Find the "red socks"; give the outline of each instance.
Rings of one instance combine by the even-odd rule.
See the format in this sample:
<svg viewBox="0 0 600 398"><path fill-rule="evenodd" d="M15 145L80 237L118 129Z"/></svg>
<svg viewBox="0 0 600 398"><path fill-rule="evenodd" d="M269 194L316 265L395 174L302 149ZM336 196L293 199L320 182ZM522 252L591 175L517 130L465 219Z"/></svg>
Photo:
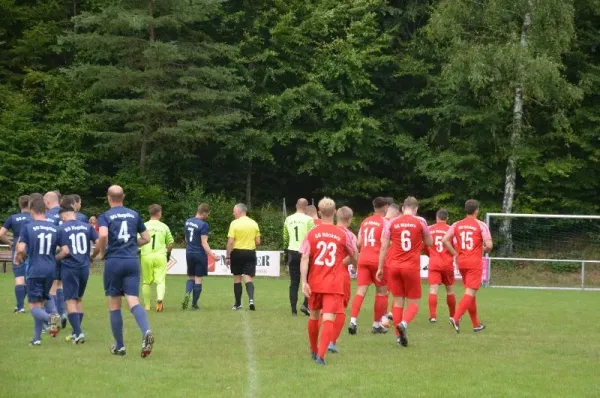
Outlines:
<svg viewBox="0 0 600 398"><path fill-rule="evenodd" d="M323 324L318 350L318 355L320 358L324 358L328 348L329 343L331 342L334 336L334 322L330 320L324 320L322 324Z"/></svg>
<svg viewBox="0 0 600 398"><path fill-rule="evenodd" d="M477 310L476 297L473 297L471 306L468 309L469 314L472 321L472 324L474 328L480 325L477 315Z"/></svg>
<svg viewBox="0 0 600 398"><path fill-rule="evenodd" d="M352 303L351 316L353 318L357 318L362 306L364 300L364 296L361 296L357 294L354 298Z"/></svg>
<svg viewBox="0 0 600 398"><path fill-rule="evenodd" d="M434 294L430 293L429 296L428 300L429 306L430 319L433 318L437 318L436 314L437 308L437 294Z"/></svg>
<svg viewBox="0 0 600 398"><path fill-rule="evenodd" d="M315 320L309 319L308 322L308 327L307 325L309 340L312 354L313 353L317 353L318 349L319 326L320 321L319 320Z"/></svg>
<svg viewBox="0 0 600 398"><path fill-rule="evenodd" d="M456 305L456 297L454 293L450 294L448 294L446 298L450 317L453 317L455 313Z"/></svg>
<svg viewBox="0 0 600 398"><path fill-rule="evenodd" d="M374 321L376 322L380 322L383 316L386 314L388 306L388 296L386 295L376 295L375 299L374 308Z"/></svg>
<svg viewBox="0 0 600 398"><path fill-rule="evenodd" d="M462 298L458 306L458 308L454 316L453 317L455 321L460 322L460 320L465 313L472 305L474 298L475 297L465 294Z"/></svg>
<svg viewBox="0 0 600 398"><path fill-rule="evenodd" d="M403 319L407 324L411 322L417 314L419 307L417 304L410 303L404 313L404 317Z"/></svg>
<svg viewBox="0 0 600 398"><path fill-rule="evenodd" d="M396 334L399 338L399 333L396 327L402 320L403 318L403 308L394 306L392 308L393 323Z"/></svg>
<svg viewBox="0 0 600 398"><path fill-rule="evenodd" d="M346 315L344 313L340 314L337 314L334 323L334 331L332 341L335 345L337 343L337 339L338 339L344 327L346 319Z"/></svg>

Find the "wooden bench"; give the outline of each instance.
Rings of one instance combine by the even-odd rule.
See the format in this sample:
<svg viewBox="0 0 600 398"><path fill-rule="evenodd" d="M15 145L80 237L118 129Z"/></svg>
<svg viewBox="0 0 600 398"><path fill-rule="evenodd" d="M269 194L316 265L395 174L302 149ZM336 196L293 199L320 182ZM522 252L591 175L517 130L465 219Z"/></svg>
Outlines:
<svg viewBox="0 0 600 398"><path fill-rule="evenodd" d="M0 250L0 263L3 263L3 272L6 273L7 271L7 264L12 263L12 257L11 259L12 252L9 250Z"/></svg>

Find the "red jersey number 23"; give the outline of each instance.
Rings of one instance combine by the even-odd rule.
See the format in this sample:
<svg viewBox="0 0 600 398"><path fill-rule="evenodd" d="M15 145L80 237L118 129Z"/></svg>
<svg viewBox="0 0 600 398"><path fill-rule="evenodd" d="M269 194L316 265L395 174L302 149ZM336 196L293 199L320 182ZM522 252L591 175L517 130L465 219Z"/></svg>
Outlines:
<svg viewBox="0 0 600 398"><path fill-rule="evenodd" d="M323 241L319 241L316 246L319 253L315 259L314 264L320 266L324 265L328 267L333 267L336 262L336 256L337 246L334 242L327 243Z"/></svg>

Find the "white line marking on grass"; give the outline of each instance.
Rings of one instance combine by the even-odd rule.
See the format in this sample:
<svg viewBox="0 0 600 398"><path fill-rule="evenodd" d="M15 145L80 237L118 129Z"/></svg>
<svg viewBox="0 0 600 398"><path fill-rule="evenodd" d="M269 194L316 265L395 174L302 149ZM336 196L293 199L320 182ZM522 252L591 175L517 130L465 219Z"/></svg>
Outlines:
<svg viewBox="0 0 600 398"><path fill-rule="evenodd" d="M242 310L243 329L244 339L246 350L246 361L248 385L248 388L245 395L246 397L253 398L258 396L259 380L258 381L257 364L254 355L254 348L252 338L252 333L249 324L249 318L246 312Z"/></svg>

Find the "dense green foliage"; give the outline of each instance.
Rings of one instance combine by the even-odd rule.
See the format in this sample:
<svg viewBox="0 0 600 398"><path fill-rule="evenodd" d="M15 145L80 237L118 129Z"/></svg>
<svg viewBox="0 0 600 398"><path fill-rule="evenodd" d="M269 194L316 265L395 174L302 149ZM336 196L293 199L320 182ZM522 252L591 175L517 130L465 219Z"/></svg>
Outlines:
<svg viewBox="0 0 600 398"><path fill-rule="evenodd" d="M441 205L458 215L465 198L481 198L487 211L502 208L508 159L516 161L516 180L513 211L591 213L600 211L597 195L600 190L600 0L459 0L312 0L229 0L39 0L35 1L1 0L0 11L0 216L14 210L17 195L51 189L82 194L89 214L104 208L104 192L110 183L124 184L130 205L140 209L155 201L165 204L168 221L179 222L192 213L199 200L252 202L255 208L303 196L316 199L325 193L365 213L371 197L382 194L401 198L411 193L422 200L422 211L429 216ZM522 88L522 121L515 123L515 92Z"/></svg>

